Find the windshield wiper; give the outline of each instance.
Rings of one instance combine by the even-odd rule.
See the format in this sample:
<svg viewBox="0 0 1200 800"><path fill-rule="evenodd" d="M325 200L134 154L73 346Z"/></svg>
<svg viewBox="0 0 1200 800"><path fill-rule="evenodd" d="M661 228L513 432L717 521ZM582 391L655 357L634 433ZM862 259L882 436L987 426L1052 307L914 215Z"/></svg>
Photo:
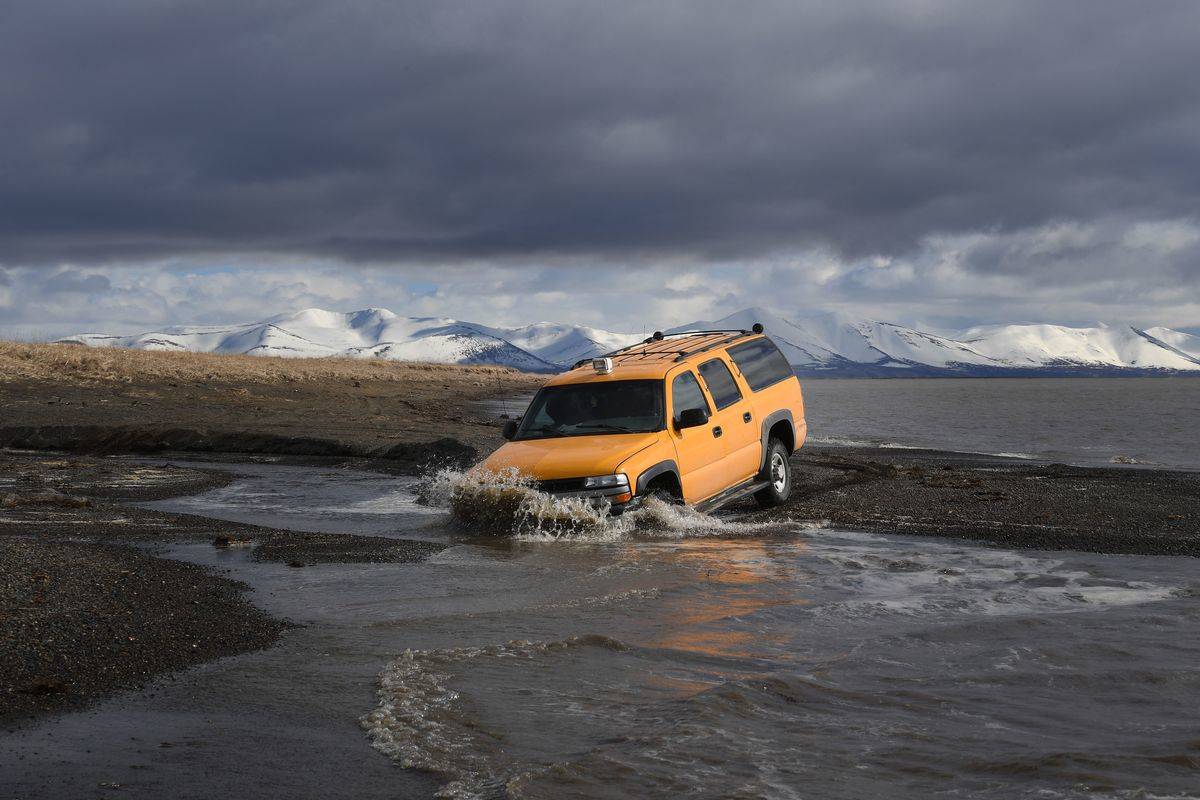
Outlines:
<svg viewBox="0 0 1200 800"><path fill-rule="evenodd" d="M635 433L640 431L623 426L604 423L589 423L587 424L580 424L575 426L577 429L584 428L611 430L629 433Z"/></svg>
<svg viewBox="0 0 1200 800"><path fill-rule="evenodd" d="M562 429L555 427L542 427L540 428L535 428L523 431L521 431L521 437L523 438L531 434L543 434L562 433Z"/></svg>

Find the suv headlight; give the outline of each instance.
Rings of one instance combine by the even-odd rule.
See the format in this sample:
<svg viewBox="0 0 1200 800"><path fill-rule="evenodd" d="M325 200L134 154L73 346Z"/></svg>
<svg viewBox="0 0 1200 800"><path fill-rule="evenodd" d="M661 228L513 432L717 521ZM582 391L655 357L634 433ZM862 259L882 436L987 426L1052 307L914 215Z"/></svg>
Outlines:
<svg viewBox="0 0 1200 800"><path fill-rule="evenodd" d="M628 487L628 479L626 474L621 473L619 474L606 475L584 478L584 489L590 489L624 487Z"/></svg>

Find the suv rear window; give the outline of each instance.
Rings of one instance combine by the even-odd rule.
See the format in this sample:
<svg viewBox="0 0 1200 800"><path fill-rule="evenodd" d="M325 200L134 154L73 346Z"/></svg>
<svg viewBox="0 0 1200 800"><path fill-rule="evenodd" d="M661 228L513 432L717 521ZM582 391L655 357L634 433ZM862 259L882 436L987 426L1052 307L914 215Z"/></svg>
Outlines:
<svg viewBox="0 0 1200 800"><path fill-rule="evenodd" d="M775 344L769 338L763 337L728 348L728 354L741 371L752 391L758 391L794 375L790 366Z"/></svg>
<svg viewBox="0 0 1200 800"><path fill-rule="evenodd" d="M741 394L731 373L723 361L719 359L714 359L699 365L699 371L704 382L713 398L718 410L723 409L741 400Z"/></svg>

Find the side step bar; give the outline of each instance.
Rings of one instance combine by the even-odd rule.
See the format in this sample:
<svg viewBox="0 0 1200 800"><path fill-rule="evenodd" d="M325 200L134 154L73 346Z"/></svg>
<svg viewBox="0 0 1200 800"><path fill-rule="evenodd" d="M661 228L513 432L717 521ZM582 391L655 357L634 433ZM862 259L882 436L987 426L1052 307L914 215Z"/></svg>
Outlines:
<svg viewBox="0 0 1200 800"><path fill-rule="evenodd" d="M728 504L764 489L769 485L769 481L760 480L756 477L744 483L740 484L695 505L696 510L706 513L716 510Z"/></svg>

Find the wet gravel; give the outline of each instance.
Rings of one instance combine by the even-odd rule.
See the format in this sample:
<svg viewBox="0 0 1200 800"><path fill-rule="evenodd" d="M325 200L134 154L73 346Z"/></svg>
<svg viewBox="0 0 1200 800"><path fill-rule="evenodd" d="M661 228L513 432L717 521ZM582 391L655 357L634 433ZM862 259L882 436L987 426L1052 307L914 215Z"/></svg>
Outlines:
<svg viewBox="0 0 1200 800"><path fill-rule="evenodd" d="M32 714L83 705L92 698L115 690L139 687L155 675L272 644L288 624L255 608L243 595L248 587L194 566L157 558L134 549L77 542L0 538L0 684L0 723L10 724Z"/></svg>
<svg viewBox="0 0 1200 800"><path fill-rule="evenodd" d="M271 645L290 624L260 611L246 597L247 586L203 568L155 556L162 547L180 542L209 542L215 548L248 547L255 561L284 563L297 568L320 563L369 563L421 561L444 548L439 544L380 537L296 532L143 509L127 504L203 491L230 482L235 476L214 470L174 465L144 465L131 460L0 452L0 724L15 725L31 715L80 706L114 691L139 687L156 675Z"/></svg>
<svg viewBox="0 0 1200 800"><path fill-rule="evenodd" d="M1129 554L1200 556L1200 472L1131 468L1090 468L977 455L930 451L859 448L805 448L793 457L793 494L788 503L776 509L751 513L761 518L827 521L836 527L877 532L968 538L1010 547Z"/></svg>
<svg viewBox="0 0 1200 800"><path fill-rule="evenodd" d="M39 453L0 450L0 498L8 497L12 506L21 503L35 503L38 494L57 494L101 500L130 500L145 501L199 492L229 484L234 476L221 471L171 464L150 466L124 459L102 459L65 455L44 455Z"/></svg>
<svg viewBox="0 0 1200 800"><path fill-rule="evenodd" d="M421 561L445 549L445 545L429 542L381 537L289 532L282 534L268 535L255 547L253 554L254 560L281 562L294 566L323 563L388 563Z"/></svg>

